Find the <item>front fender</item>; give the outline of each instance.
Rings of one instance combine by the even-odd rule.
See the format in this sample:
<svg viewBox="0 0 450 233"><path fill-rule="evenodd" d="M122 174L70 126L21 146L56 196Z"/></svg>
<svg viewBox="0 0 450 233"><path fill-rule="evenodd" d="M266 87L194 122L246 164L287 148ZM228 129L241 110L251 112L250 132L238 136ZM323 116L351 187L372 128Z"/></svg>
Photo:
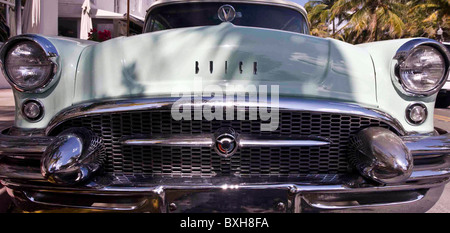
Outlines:
<svg viewBox="0 0 450 233"><path fill-rule="evenodd" d="M411 133L429 133L434 131L434 111L437 94L427 97L418 97L408 96L401 92L393 83L396 79L395 72L395 67L398 62L394 58L400 47L409 41L413 40L414 38L406 39L391 40L369 43L358 45L358 47L365 49L371 54L375 69L376 74L377 98L380 110L388 113L398 120L404 126L405 130ZM413 126L407 122L405 113L408 106L414 103L422 103L427 106L429 115L425 123L419 126Z"/></svg>
<svg viewBox="0 0 450 233"><path fill-rule="evenodd" d="M72 105L74 96L75 78L80 55L85 48L94 44L96 44L96 42L60 37L50 37L39 35L24 35L27 36L42 37L50 41L55 47L58 53L58 68L59 70L54 78L56 81L49 89L42 93L24 93L13 89L15 102L16 105L15 126L19 128L26 128L30 129L45 128L48 122L53 118L55 114ZM44 105L45 111L43 119L41 121L32 123L24 119L21 114L20 107L24 101L28 99L37 99ZM9 40L14 40L14 37Z"/></svg>

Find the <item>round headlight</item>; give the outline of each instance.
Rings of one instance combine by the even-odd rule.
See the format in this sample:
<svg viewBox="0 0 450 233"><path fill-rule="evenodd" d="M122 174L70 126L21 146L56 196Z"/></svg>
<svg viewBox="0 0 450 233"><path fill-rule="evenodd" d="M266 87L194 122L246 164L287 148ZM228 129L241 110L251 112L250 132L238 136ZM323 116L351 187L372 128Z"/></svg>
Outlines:
<svg viewBox="0 0 450 233"><path fill-rule="evenodd" d="M44 87L50 80L53 76L55 71L55 65L49 58L43 49L36 43L32 41L24 41L18 43L11 47L9 51L7 52L4 64L7 75L10 80L15 86L18 89L24 91L30 91Z"/></svg>
<svg viewBox="0 0 450 233"><path fill-rule="evenodd" d="M420 45L412 50L407 58L398 65L398 74L400 78L400 81L403 87L407 91L414 94L424 95L428 95L436 93L443 82L447 71L446 61L442 53L433 47L425 45Z"/></svg>

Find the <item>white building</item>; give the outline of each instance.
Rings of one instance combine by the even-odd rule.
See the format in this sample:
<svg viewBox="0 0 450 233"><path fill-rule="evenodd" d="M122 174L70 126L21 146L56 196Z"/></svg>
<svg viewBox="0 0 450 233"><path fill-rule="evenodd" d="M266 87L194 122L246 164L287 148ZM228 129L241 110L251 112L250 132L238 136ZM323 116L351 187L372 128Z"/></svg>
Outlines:
<svg viewBox="0 0 450 233"><path fill-rule="evenodd" d="M54 36L58 35L72 37L80 37L80 24L82 11L82 7L84 0L25 0L38 2L39 8L39 34ZM127 0L91 0L91 15L93 23L93 27L99 30L110 30L114 37L126 35L126 22ZM139 33L142 27L146 12L149 7L155 0L130 0L130 7L131 29L132 34ZM0 0L0 4L10 6L10 10L1 13L7 18L7 23L11 30L11 35L16 35L15 28L14 11L11 9L14 8L14 0ZM23 33L27 33L26 29Z"/></svg>
<svg viewBox="0 0 450 233"><path fill-rule="evenodd" d="M91 0L92 8L91 16L93 19L93 27L102 31L105 29L111 31L114 37L126 35L126 22L127 0ZM58 0L58 34L64 36L75 37L79 37L80 25L82 10L81 6L85 0ZM131 31L132 33L139 33L142 29L145 16L147 10L154 0L130 0Z"/></svg>
<svg viewBox="0 0 450 233"><path fill-rule="evenodd" d="M28 1L36 1L38 8L38 17L37 30L39 34L51 36L62 36L80 38L80 28L83 0L25 0ZM113 37L123 36L127 34L126 27L127 0L91 0L91 15L93 27L100 31L107 30L111 31ZM149 7L155 0L130 0L130 28L131 34L141 33L146 12ZM6 20L6 24L10 28L11 36L16 35L15 24L14 0L0 0L0 5L5 6L1 13ZM6 88L10 86L0 73L0 88ZM23 22L27 16L22 16ZM26 28L22 33L27 33Z"/></svg>

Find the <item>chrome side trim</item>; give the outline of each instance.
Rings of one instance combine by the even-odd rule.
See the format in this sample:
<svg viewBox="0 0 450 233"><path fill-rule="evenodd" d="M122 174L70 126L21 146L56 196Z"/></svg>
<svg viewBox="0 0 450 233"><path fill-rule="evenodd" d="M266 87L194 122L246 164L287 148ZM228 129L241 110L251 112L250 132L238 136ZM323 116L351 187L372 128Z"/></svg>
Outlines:
<svg viewBox="0 0 450 233"><path fill-rule="evenodd" d="M117 211L135 211L140 209L149 203L147 199L142 200L141 202L129 203L93 203L92 206L72 205L67 205L40 201L32 195L27 192L23 192L23 193L28 200L35 204L62 208L71 208L91 210Z"/></svg>
<svg viewBox="0 0 450 233"><path fill-rule="evenodd" d="M172 136L161 136L153 135L155 136L125 138L121 140L123 145L132 146L162 146L185 147L213 147L215 142L214 143L213 135L209 135L191 136L193 135L183 136L178 135ZM237 140L241 148L254 147L307 147L331 145L331 142L324 139L314 137L302 138L279 138L269 137L271 138L264 137L244 136L240 135Z"/></svg>
<svg viewBox="0 0 450 233"><path fill-rule="evenodd" d="M10 38L0 49L0 65L3 73L7 81L17 90L21 92L30 93L43 93L56 83L57 77L61 71L61 68L59 64L60 57L58 52L56 48L49 40L42 36L33 34L25 34ZM21 41L30 41L34 42L40 46L46 54L49 61L53 63L53 72L42 87L35 89L30 90L24 89L16 84L12 81L7 73L5 66L6 57L7 53L11 47Z"/></svg>
<svg viewBox="0 0 450 233"><path fill-rule="evenodd" d="M53 141L53 137L42 137L12 136L0 134L0 155L14 155L20 154L22 155L30 153L43 153L46 149L49 144Z"/></svg>
<svg viewBox="0 0 450 233"><path fill-rule="evenodd" d="M5 129L2 132L1 130L1 134L13 136L28 137L36 137L45 136L45 129L24 129L13 126L13 127Z"/></svg>
<svg viewBox="0 0 450 233"><path fill-rule="evenodd" d="M91 115L99 115L109 113L117 113L133 111L156 110L171 110L173 105L181 98L150 98L148 99L130 99L112 100L101 102L84 103L70 107L62 111L51 120L46 130L46 136L59 125L68 120ZM394 129L402 136L407 134L403 127L396 119L389 115L378 110L365 108L355 104L336 102L322 100L291 98L280 98L279 107L279 111L299 111L316 113L339 114L353 116L358 116L381 121L389 125ZM241 101L227 102L229 101L219 101L209 98L204 98L201 103L190 102L181 104L185 107L189 106L194 107L204 106L227 107L233 106L238 107L272 107L270 103Z"/></svg>
<svg viewBox="0 0 450 233"><path fill-rule="evenodd" d="M442 155L450 155L450 133L445 135L435 136L424 136L416 135L403 137L402 139L415 157L419 156Z"/></svg>
<svg viewBox="0 0 450 233"><path fill-rule="evenodd" d="M188 137L179 136L167 137L159 137L137 138L133 138L123 139L122 142L123 145L132 146L162 146L185 147L212 147L214 144L213 137L201 136L190 136Z"/></svg>
<svg viewBox="0 0 450 233"><path fill-rule="evenodd" d="M42 175L41 176L40 168L38 167L29 167L25 168L24 166L15 165L11 165L0 163L0 179L9 179L22 180L26 180L27 182L34 181L39 181L44 182L46 181Z"/></svg>
<svg viewBox="0 0 450 233"><path fill-rule="evenodd" d="M408 89L401 81L401 77L398 76L397 71L395 76L392 76L392 80L394 84L397 88L400 91L404 94L410 96L416 96L420 97L429 96L434 94L440 91L447 81L447 77L449 77L450 71L450 53L443 44L431 39L422 38L418 38L409 41L402 45L396 53L394 60L398 61L396 68L397 69L400 64L406 60L413 50L419 46L424 45L430 46L438 50L443 56L446 62L446 71L442 79L437 87L430 91L418 93L419 92L414 92Z"/></svg>
<svg viewBox="0 0 450 233"><path fill-rule="evenodd" d="M305 147L309 147L324 146L332 144L329 142L324 141L308 140L300 140L302 139L297 140L293 139L289 140L268 140L248 139L241 139L240 142L240 147L244 148L253 147Z"/></svg>
<svg viewBox="0 0 450 233"><path fill-rule="evenodd" d="M305 200L308 205L317 209L334 210L355 209L366 209L378 207L382 207L398 205L405 205L414 203L419 201L425 198L425 195L417 195L408 200L397 202L388 203L376 204L365 204L367 205L361 204L354 205L349 204L345 205L327 205L323 203L318 203L310 201L306 198L302 199Z"/></svg>

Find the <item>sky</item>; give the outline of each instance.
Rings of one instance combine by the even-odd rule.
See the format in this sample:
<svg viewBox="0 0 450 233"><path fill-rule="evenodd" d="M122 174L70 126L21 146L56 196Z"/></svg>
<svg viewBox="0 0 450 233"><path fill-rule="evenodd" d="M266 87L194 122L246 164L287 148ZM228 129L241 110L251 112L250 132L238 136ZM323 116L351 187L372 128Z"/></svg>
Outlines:
<svg viewBox="0 0 450 233"><path fill-rule="evenodd" d="M295 2L303 6L305 5L306 2L307 4L308 0L291 0L289 1Z"/></svg>

